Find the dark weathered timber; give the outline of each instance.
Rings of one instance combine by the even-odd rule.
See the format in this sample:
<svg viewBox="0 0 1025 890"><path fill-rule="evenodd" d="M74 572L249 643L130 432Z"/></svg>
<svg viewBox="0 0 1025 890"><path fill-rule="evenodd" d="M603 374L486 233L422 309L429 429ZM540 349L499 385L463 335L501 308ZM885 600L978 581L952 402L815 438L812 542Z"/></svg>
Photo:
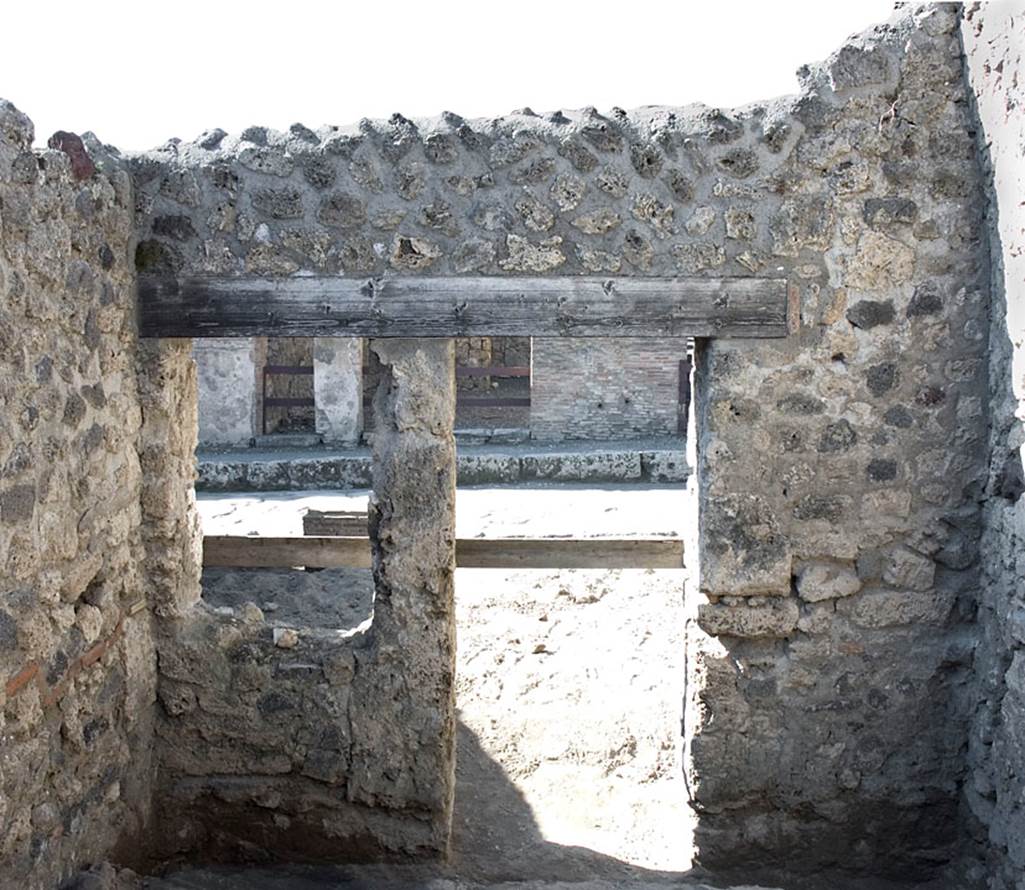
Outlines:
<svg viewBox="0 0 1025 890"><path fill-rule="evenodd" d="M315 399L308 397L264 397L262 403L265 408L298 407L315 407Z"/></svg>
<svg viewBox="0 0 1025 890"><path fill-rule="evenodd" d="M493 568L683 568L684 544L680 538L612 539L505 539L457 539L456 544L456 563L458 567ZM369 539L363 536L341 537L331 536L277 537L230 536L204 536L204 566L239 567L345 567L368 568L372 565Z"/></svg>
<svg viewBox="0 0 1025 890"><path fill-rule="evenodd" d="M686 436L691 396L691 387L690 383L691 363L689 358L680 359L679 368L678 393L678 433Z"/></svg>
<svg viewBox="0 0 1025 890"><path fill-rule="evenodd" d="M270 537L244 536L206 536L203 540L203 566L268 568L297 567L335 568L342 567L371 568L372 560L369 538L365 536L342 537L338 536Z"/></svg>
<svg viewBox="0 0 1025 890"><path fill-rule="evenodd" d="M783 279L730 278L464 277L390 277L366 279L319 276L280 278L209 276L141 276L139 284L139 324L142 337L398 337L501 336L778 338L787 336L787 284Z"/></svg>
<svg viewBox="0 0 1025 890"><path fill-rule="evenodd" d="M315 371L313 366L296 366L274 365L264 365L263 370L264 376L313 376Z"/></svg>

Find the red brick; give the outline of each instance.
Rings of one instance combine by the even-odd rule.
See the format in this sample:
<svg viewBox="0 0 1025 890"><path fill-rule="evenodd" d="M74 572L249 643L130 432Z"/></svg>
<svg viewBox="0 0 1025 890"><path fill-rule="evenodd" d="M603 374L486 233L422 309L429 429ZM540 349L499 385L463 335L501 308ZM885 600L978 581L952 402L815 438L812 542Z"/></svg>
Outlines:
<svg viewBox="0 0 1025 890"><path fill-rule="evenodd" d="M65 131L58 131L52 135L48 141L48 147L65 152L70 158L73 176L79 180L88 178L96 172L96 168L89 156L80 137L76 134Z"/></svg>
<svg viewBox="0 0 1025 890"><path fill-rule="evenodd" d="M13 697L39 675L39 667L34 661L26 666L10 679L6 682L5 689L7 697Z"/></svg>

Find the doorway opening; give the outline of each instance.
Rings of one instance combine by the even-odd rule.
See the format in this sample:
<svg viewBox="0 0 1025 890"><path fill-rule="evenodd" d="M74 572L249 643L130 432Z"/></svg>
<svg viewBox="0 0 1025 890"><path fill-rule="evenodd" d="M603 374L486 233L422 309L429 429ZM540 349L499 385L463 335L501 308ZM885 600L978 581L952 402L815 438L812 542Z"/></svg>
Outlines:
<svg viewBox="0 0 1025 890"><path fill-rule="evenodd" d="M452 855L459 870L478 881L616 879L684 872L690 865L691 816L683 776L681 726L684 674L684 571L669 569L515 569L500 571L466 568L456 572L457 671L456 698L458 725ZM686 520L683 486L678 483L646 486L576 485L462 489L459 493L458 534L596 537L680 537Z"/></svg>

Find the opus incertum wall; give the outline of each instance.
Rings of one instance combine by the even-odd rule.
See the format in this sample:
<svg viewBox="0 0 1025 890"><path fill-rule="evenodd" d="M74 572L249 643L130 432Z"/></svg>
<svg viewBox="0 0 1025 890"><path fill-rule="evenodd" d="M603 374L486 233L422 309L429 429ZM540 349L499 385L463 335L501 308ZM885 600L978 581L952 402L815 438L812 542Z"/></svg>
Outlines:
<svg viewBox="0 0 1025 890"><path fill-rule="evenodd" d="M1025 732L1020 715L1025 712L1025 565L1021 559L1025 530L1025 475L1022 471L1023 419L1025 342L1025 172L1025 77L1022 62L1025 34L1022 3L1000 2L970 5L961 22L967 69L979 119L978 144L988 187L987 221L990 235L992 322L990 334L989 459L980 559L982 571L971 704L973 711L964 794L972 815L972 834L989 852L987 866L993 886L1014 886L1025 871Z"/></svg>
<svg viewBox="0 0 1025 890"><path fill-rule="evenodd" d="M729 113L696 106L537 115L527 110L493 121L393 119L348 129L218 132L122 158L88 144L110 177L131 171L143 313L153 293L199 278L223 287L294 293L316 280L337 294L361 282L418 281L424 294L454 278L562 282L694 279L707 283L781 281L788 301L788 337L770 340L698 339L696 382L698 536L689 631L685 734L687 778L698 817L698 856L706 865L828 867L920 877L954 857L960 840L970 718L974 718L972 821L996 863L1016 861L1013 842L986 827L1014 791L998 774L1014 762L1015 713L1003 713L996 768L983 764L995 710L978 704L994 686L974 677L980 534L993 554L1006 535L981 508L994 492L988 484L990 256L972 112L964 80L957 6L907 7L802 74L801 94ZM141 431L107 443L141 464L134 550L160 653L154 707L151 680L130 681L158 742L154 781L136 746L122 746L124 764L137 763L139 820L101 837L107 850L142 824L152 790L167 824L149 832L159 855L244 855L250 843L275 855L344 858L444 851L452 796L451 478L451 342L382 340L372 345L388 371L376 401L375 620L345 640L304 629L297 649L275 648L257 610L226 617L197 602L195 521L189 503L195 403L187 341L157 340L142 349L127 333L123 348L137 351ZM10 252L52 237L43 224L59 213L39 177L94 177L74 155L29 153L22 119L5 105L0 174L6 292L13 292ZM5 753L0 843L16 876L47 876L92 857L67 841L58 860L37 854L68 825L85 826L105 784L37 813L38 784L13 779ZM42 528L41 488L26 480L43 464L13 460L18 442L42 451L67 434L55 402L45 435L5 422L0 489L0 543ZM6 686L4 732L41 751L71 744L54 727L73 719L61 710L37 725L19 672ZM35 575L2 556L5 589L31 590L38 616L58 627L71 615ZM7 669L52 664L60 644L2 619L0 629L14 645ZM4 374L4 407L53 398L44 378ZM79 246L100 217L69 196L66 228ZM129 730L115 690L92 708L118 738ZM71 294L55 256L31 273L53 293ZM95 325L64 344L82 369ZM92 491L93 469L81 465L68 480L79 498ZM153 648L134 644L124 662L155 668ZM82 742L74 762L93 766L104 755ZM39 755L62 781L70 760ZM104 252L91 284L103 306ZM999 665L1002 635L991 628L987 646ZM112 390L130 377L100 363ZM52 578L70 578L76 566L70 553ZM1015 696L1020 670L1000 680ZM4 308L14 330L29 324ZM80 369L59 379L78 387ZM994 869L992 887L1012 886Z"/></svg>

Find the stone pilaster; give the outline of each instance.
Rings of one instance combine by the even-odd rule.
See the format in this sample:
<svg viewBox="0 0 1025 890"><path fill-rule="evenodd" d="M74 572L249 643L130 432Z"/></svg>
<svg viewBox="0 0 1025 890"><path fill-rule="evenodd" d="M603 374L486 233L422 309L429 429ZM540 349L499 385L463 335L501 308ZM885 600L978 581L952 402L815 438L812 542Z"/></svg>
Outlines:
<svg viewBox="0 0 1025 890"><path fill-rule="evenodd" d="M328 443L357 444L362 433L363 421L362 361L363 342L360 338L315 338L313 347L314 387L316 430Z"/></svg>
<svg viewBox="0 0 1025 890"><path fill-rule="evenodd" d="M404 845L442 852L447 845L453 802L455 724L454 691L455 640L454 607L455 526L454 351L452 340L394 340L375 340L371 346L386 369L374 399L374 481L369 513L375 585L374 619L366 647L358 651L351 710L353 773L349 790L350 801L418 813L425 828L423 838L404 838Z"/></svg>
<svg viewBox="0 0 1025 890"><path fill-rule="evenodd" d="M259 432L259 419L257 341L253 339L212 338L194 341L193 352L197 370L199 410L199 442L203 445L244 445Z"/></svg>

